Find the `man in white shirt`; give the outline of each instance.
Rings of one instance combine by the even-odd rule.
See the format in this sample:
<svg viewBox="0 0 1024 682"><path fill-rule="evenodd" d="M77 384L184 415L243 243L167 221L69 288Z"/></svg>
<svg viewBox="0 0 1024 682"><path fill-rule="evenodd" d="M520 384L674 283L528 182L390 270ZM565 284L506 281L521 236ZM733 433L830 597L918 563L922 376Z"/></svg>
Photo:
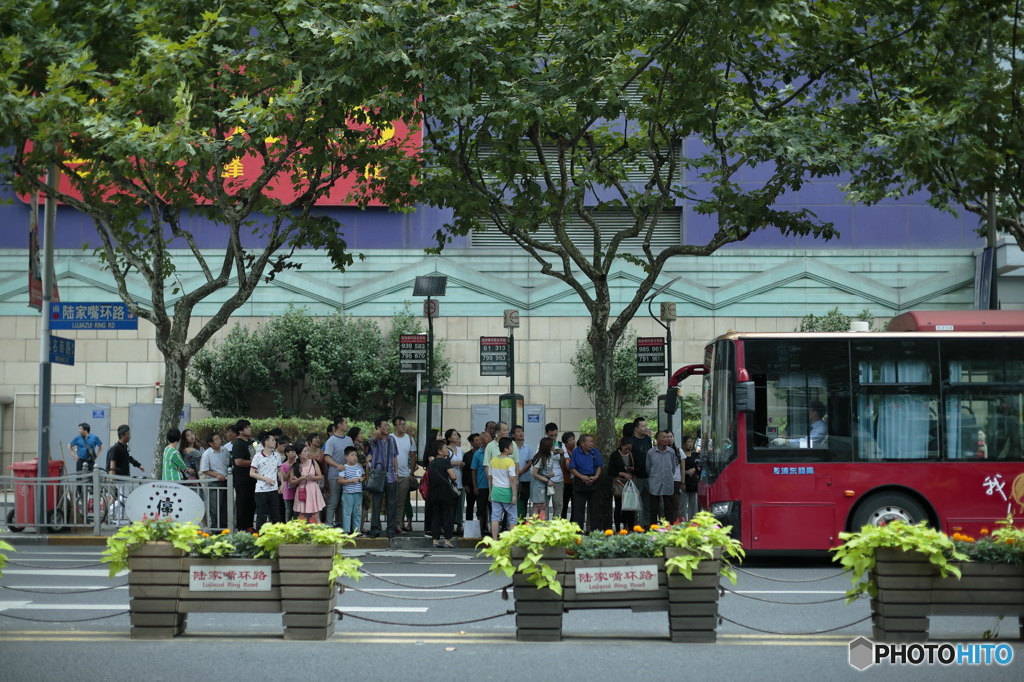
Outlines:
<svg viewBox="0 0 1024 682"><path fill-rule="evenodd" d="M398 449L397 488L397 501L399 513L404 516L404 525L400 524L396 531L401 534L412 530L412 510L410 502L410 493L417 461L417 453L415 439L406 430L406 419L402 416L396 416L393 422L395 430L394 436Z"/></svg>
<svg viewBox="0 0 1024 682"><path fill-rule="evenodd" d="M202 454L200 462L200 471L203 478L213 479L208 484L210 499L209 511L211 528L227 528L227 488L226 483L230 457L230 453L222 444L221 436L217 433L213 433L207 437L208 448Z"/></svg>

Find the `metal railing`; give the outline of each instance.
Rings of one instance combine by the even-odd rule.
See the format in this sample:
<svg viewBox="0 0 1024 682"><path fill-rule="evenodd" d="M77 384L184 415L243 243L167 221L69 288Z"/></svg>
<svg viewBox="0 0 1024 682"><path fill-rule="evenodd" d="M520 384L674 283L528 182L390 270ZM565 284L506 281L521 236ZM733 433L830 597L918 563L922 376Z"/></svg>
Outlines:
<svg viewBox="0 0 1024 682"><path fill-rule="evenodd" d="M70 473L53 477L30 477L0 476L0 523L13 532L58 533L73 531L106 534L130 521L126 514L127 498L137 487L155 481L148 477L129 477L113 475L98 467L91 472ZM211 532L235 527L235 495L232 474L230 470L224 483L207 478L197 481L181 481L177 483L195 491L203 501L203 515L198 524ZM412 504L414 522L422 521L423 504L417 492L413 491ZM35 499L40 495L46 495L46 514L42 522L36 519Z"/></svg>
<svg viewBox="0 0 1024 682"><path fill-rule="evenodd" d="M149 478L116 476L96 467L92 472L71 473L54 477L22 477L0 476L0 518L10 531L17 532L28 530L38 533L61 533L73 530L90 531L97 535L128 523L126 508L127 498L138 487L154 480ZM181 481L180 484L195 490L203 501L204 510L200 525L212 531L234 526L234 500L229 476L227 487L219 487L211 478L200 481ZM41 495L46 497L46 516L41 521L36 518L35 500Z"/></svg>

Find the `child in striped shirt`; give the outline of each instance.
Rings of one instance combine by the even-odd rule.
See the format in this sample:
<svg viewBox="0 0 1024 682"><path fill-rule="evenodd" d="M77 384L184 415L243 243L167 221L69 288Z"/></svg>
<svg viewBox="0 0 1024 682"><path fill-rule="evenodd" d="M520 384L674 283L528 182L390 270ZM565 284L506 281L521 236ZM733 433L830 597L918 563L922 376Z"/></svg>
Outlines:
<svg viewBox="0 0 1024 682"><path fill-rule="evenodd" d="M345 464L339 475L338 481L342 488L342 515L341 526L346 532L353 533L359 532L362 522L362 514L363 482L366 477L364 469L358 462L357 449L353 446L349 446L344 449Z"/></svg>

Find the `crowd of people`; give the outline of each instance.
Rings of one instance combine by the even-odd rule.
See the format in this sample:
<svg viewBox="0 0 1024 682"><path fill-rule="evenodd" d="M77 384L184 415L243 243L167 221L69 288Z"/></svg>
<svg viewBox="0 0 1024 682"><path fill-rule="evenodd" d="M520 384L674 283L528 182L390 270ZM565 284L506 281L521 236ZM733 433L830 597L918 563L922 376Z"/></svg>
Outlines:
<svg viewBox="0 0 1024 682"><path fill-rule="evenodd" d="M597 493L601 476L613 477L614 511L611 526L613 530L663 519L690 518L696 511L701 462L692 436L684 436L677 450L671 431L652 432L643 417L626 424L618 447L607 459L598 451L592 434L558 433L557 424L549 423L537 446L525 442L523 426L490 421L482 432L463 438L457 429L428 431L421 450L400 415L393 420L377 418L369 435L343 417L333 420L326 435L311 433L293 443L279 428L253 435L250 421L242 419L227 428L225 434L210 433L204 450L191 430L172 429L166 434L162 478L171 481L201 481L209 502L209 526L223 529L227 524L229 468L233 479L236 529L257 531L264 523L302 519L312 523L324 523L367 537L393 537L412 532L412 491L425 492L424 531L438 548L453 547L453 537L488 532L494 537L530 514L570 518L588 531L598 528ZM624 509L622 491L630 480L639 500ZM416 479L421 466L426 480Z"/></svg>

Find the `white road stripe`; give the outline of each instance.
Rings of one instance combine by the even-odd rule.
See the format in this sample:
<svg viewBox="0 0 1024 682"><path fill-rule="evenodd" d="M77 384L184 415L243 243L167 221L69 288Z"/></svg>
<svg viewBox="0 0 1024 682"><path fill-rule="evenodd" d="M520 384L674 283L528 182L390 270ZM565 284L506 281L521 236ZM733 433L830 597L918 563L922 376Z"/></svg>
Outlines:
<svg viewBox="0 0 1024 682"><path fill-rule="evenodd" d="M3 576L14 575L30 575L40 577L109 577L109 569L18 569L8 570L4 569ZM127 575L129 571L125 570L120 572L115 576Z"/></svg>
<svg viewBox="0 0 1024 682"><path fill-rule="evenodd" d="M374 573L372 575L364 572L362 575L369 578L376 577L416 577L439 578L452 578L456 577L456 574L429 573Z"/></svg>
<svg viewBox="0 0 1024 682"><path fill-rule="evenodd" d="M424 613L428 611L428 607L347 607L336 607L335 611L340 611L344 613Z"/></svg>
<svg viewBox="0 0 1024 682"><path fill-rule="evenodd" d="M77 605L55 604L36 604L29 602L0 602L0 611L5 610L114 610L120 611L129 609L127 604L115 605Z"/></svg>
<svg viewBox="0 0 1024 682"><path fill-rule="evenodd" d="M735 593L740 594L837 594L835 595L846 594L846 591L825 591L803 590L736 590Z"/></svg>
<svg viewBox="0 0 1024 682"><path fill-rule="evenodd" d="M101 586L92 587L91 585L0 585L0 590L94 590L128 590L128 585L121 585L115 588L108 586L105 587Z"/></svg>

